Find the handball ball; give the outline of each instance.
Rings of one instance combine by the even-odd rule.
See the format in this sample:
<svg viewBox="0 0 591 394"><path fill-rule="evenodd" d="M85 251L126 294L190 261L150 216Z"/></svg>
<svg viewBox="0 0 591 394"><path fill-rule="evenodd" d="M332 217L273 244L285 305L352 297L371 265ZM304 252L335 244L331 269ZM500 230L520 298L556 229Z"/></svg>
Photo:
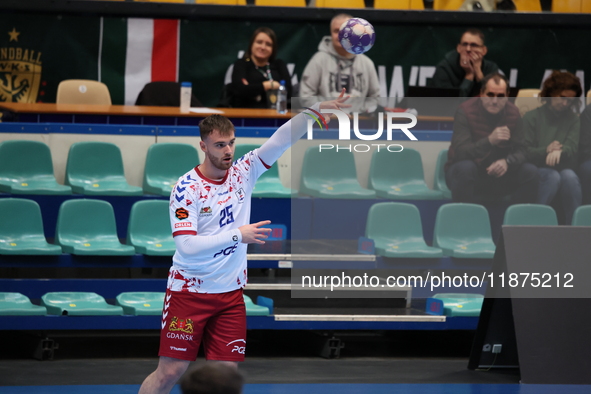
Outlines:
<svg viewBox="0 0 591 394"><path fill-rule="evenodd" d="M375 42L375 31L372 25L362 18L351 18L342 24L340 28L338 38L341 44L346 51L352 54L361 54L366 52L371 49Z"/></svg>

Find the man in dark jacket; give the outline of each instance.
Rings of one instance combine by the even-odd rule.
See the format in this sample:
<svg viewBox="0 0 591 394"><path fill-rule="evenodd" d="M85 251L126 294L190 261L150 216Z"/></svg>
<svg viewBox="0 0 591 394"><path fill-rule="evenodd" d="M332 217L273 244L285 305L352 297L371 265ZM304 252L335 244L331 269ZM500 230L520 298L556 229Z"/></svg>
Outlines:
<svg viewBox="0 0 591 394"><path fill-rule="evenodd" d="M479 29L468 29L462 36L459 44L457 45L456 50L448 52L443 60L438 64L435 72L429 83L429 86L441 88L459 88L460 92L459 97L470 97L477 96L481 89L481 81L485 75L498 71L498 66L493 62L483 58L487 53L487 48L484 42L484 35Z"/></svg>
<svg viewBox="0 0 591 394"><path fill-rule="evenodd" d="M514 203L532 203L536 201L539 182L537 167L525 161L524 135L522 129L522 121L517 107L508 101L508 80L500 73L492 73L483 78L481 96L470 99L460 105L455 115L453 135L446 165L446 181L452 193L452 199L456 202L478 202L477 194L501 196L513 193Z"/></svg>

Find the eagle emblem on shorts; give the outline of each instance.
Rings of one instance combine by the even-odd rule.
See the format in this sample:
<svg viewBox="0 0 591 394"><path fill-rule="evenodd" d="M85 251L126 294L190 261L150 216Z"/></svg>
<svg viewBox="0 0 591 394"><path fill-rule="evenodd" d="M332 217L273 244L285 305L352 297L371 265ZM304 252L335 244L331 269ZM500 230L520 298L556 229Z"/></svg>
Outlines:
<svg viewBox="0 0 591 394"><path fill-rule="evenodd" d="M180 331L188 334L192 334L193 332L193 323L192 319L179 319L178 317L174 316L171 321L170 325L169 326L169 331Z"/></svg>

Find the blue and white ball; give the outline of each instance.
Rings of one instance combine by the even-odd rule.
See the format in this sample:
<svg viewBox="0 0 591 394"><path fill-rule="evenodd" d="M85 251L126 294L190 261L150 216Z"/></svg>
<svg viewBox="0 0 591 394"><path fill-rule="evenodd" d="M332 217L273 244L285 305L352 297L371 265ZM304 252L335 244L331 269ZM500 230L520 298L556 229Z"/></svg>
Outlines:
<svg viewBox="0 0 591 394"><path fill-rule="evenodd" d="M361 18L351 18L342 24L340 28L338 38L341 44L346 51L352 54L361 54L366 52L371 49L375 42L375 31L372 25L367 21Z"/></svg>

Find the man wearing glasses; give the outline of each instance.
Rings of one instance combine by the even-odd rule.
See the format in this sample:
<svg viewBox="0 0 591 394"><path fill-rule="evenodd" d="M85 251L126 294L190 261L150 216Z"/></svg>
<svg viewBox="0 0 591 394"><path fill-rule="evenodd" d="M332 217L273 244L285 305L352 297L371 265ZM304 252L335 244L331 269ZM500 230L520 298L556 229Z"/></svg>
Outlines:
<svg viewBox="0 0 591 394"><path fill-rule="evenodd" d="M446 182L452 193L453 202L481 203L483 199L488 200L512 194L512 203L534 203L537 197L539 182L538 168L530 163L526 163L526 151L521 119L518 108L508 100L508 80L498 72L485 76L482 80L481 96L469 99L460 105L455 115L451 145L448 151L448 160L446 164Z"/></svg>
<svg viewBox="0 0 591 394"><path fill-rule="evenodd" d="M484 76L498 71L498 66L493 62L483 58L487 53L487 48L484 44L484 35L479 29L469 29L462 34L460 42L457 46L455 51L448 52L443 60L439 63L433 76L430 81L429 86L441 88L459 88L459 97L473 97L479 94L481 87L481 82Z"/></svg>

